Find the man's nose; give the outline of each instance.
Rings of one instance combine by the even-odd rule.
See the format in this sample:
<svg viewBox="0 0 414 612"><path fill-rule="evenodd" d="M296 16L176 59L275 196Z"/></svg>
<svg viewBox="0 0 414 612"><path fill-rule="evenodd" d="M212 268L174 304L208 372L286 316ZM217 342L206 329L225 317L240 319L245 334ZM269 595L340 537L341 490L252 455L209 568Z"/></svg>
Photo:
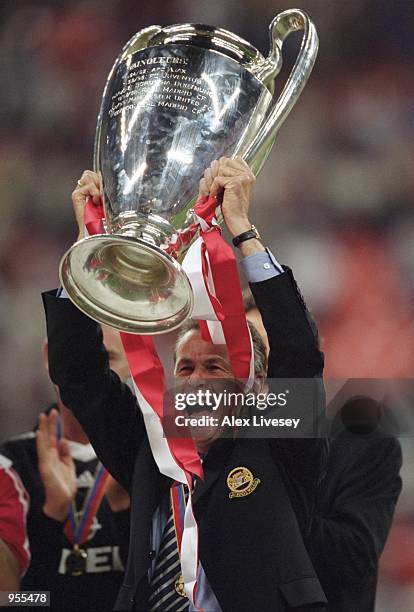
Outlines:
<svg viewBox="0 0 414 612"><path fill-rule="evenodd" d="M192 373L191 373L187 379L187 383L189 387L195 387L199 388L205 386L206 382L203 376L203 372L202 372L201 368L195 368Z"/></svg>

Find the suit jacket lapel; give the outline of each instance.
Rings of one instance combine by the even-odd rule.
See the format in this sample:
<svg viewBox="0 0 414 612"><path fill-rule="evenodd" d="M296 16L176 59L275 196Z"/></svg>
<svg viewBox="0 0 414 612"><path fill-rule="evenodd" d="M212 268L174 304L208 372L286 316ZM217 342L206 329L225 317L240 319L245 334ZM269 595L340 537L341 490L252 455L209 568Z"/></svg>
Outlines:
<svg viewBox="0 0 414 612"><path fill-rule="evenodd" d="M222 470L227 458L234 446L234 440L221 438L214 442L207 455L203 463L204 476L204 480L197 480L192 497L193 505L196 505L200 499L211 487L217 479Z"/></svg>

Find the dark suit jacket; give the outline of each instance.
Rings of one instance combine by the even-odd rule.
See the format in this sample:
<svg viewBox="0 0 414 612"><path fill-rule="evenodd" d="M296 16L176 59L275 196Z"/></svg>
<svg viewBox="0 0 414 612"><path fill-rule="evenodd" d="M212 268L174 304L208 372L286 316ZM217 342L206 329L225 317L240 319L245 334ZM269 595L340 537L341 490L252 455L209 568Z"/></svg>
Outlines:
<svg viewBox="0 0 414 612"><path fill-rule="evenodd" d="M303 439L251 440L218 440L210 450L204 462L205 481L197 482L194 492L194 509L199 528L200 559L210 584L224 612L266 612L271 611L324 609L325 598L305 548L302 535L309 532L314 505L316 488L325 464L327 447L323 439ZM119 595L117 609L146 610L148 568L153 554L150 549L150 531L152 515L171 484L171 480L160 474L152 456L142 417L132 393L110 369L99 326L76 309L69 301L45 293L44 300L47 318L50 376L60 389L63 402L72 409L86 431L99 457L116 479L130 491L132 502L130 552L124 584ZM323 360L309 316L290 269L285 274L251 286L269 336L271 350L269 377L321 377ZM226 482L228 473L237 466L247 466L262 482L253 493L243 498L230 499Z"/></svg>
<svg viewBox="0 0 414 612"><path fill-rule="evenodd" d="M401 465L401 446L395 438L385 436L382 430L378 429L369 435L355 435L343 430L331 440L329 458L326 476L321 484L321 494L317 507L308 544L308 549L329 602L328 612L374 612L378 562L390 528L395 507L401 488L399 472Z"/></svg>

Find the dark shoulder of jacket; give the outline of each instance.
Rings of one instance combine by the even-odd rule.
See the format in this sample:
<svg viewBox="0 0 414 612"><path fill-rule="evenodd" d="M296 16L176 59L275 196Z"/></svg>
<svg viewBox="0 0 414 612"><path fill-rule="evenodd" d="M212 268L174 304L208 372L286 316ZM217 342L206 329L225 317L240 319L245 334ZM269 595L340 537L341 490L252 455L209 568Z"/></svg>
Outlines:
<svg viewBox="0 0 414 612"><path fill-rule="evenodd" d="M330 441L331 451L328 471L332 479L336 476L335 468L339 469L342 464L342 471L344 475L359 469L366 475L368 468L381 474L383 479L386 475L389 477L398 477L402 464L402 452L401 445L398 439L393 436L387 435L383 430L379 430L369 435L355 435L345 430Z"/></svg>

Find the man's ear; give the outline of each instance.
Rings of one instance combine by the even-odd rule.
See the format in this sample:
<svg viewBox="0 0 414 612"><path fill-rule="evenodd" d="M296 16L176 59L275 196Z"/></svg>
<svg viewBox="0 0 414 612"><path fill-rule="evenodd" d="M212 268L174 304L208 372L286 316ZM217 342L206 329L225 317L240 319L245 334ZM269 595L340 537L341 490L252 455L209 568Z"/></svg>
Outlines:
<svg viewBox="0 0 414 612"><path fill-rule="evenodd" d="M47 371L49 370L48 357L48 340L46 339L45 338L42 344L42 352L44 365Z"/></svg>
<svg viewBox="0 0 414 612"><path fill-rule="evenodd" d="M267 381L267 377L265 373L260 373L255 375L255 378L253 386L253 391L255 394L262 393L268 393L269 389L268 383Z"/></svg>

